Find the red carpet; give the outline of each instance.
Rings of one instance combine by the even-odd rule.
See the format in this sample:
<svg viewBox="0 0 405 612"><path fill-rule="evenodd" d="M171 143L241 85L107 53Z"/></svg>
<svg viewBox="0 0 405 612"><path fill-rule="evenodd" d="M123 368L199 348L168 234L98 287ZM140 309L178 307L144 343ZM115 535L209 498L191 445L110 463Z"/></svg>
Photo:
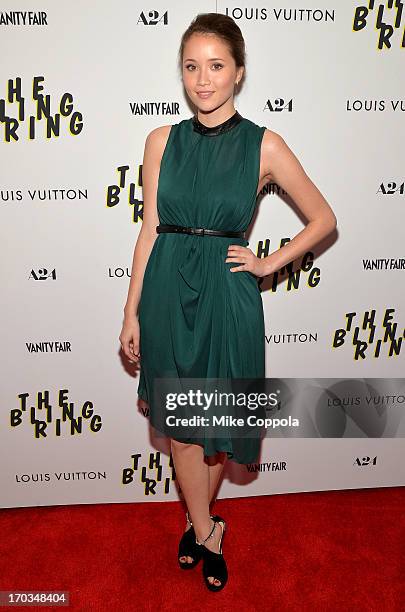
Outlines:
<svg viewBox="0 0 405 612"><path fill-rule="evenodd" d="M1 510L0 515L1 540L0 549L0 590L65 590L70 592L70 607L50 609L109 611L190 610L242 612L265 611L341 611L394 612L404 610L405 487L290 494L217 501L213 509L229 522L224 539L224 552L230 576L225 589L219 593L210 593L203 583L200 564L188 573L177 567L177 546L184 524L184 516L180 502L60 506ZM41 609L36 606L17 609Z"/></svg>

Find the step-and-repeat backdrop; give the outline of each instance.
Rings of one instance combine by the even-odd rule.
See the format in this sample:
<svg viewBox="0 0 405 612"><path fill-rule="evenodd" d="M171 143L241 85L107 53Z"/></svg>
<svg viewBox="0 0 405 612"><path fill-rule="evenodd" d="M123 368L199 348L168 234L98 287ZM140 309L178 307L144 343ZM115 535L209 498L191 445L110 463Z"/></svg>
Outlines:
<svg viewBox="0 0 405 612"><path fill-rule="evenodd" d="M400 2L288 0L257 8L253 3L196 2L145 3L111 0L63 3L21 0L16 6L3 3L0 11L1 79L0 110L1 147L1 395L1 507L107 502L177 500L177 484L167 441L152 435L146 405L137 399L139 372L121 353L119 341L134 246L142 224L142 163L145 139L153 128L191 117L194 112L184 92L176 60L181 36L197 13L213 11L231 15L244 33L247 49L246 81L234 104L242 115L282 135L334 210L338 220L337 232L293 264L260 282L265 314L266 375L288 386L290 379L307 379L306 391L294 411L306 424L298 434L289 426L276 426L263 441L259 463L245 466L228 461L219 498L303 491L404 485L404 335L405 313L403 232L404 224L404 101L403 75L405 13ZM256 254L265 256L290 240L304 227L305 220L281 185L268 184L259 195L248 244Z"/></svg>

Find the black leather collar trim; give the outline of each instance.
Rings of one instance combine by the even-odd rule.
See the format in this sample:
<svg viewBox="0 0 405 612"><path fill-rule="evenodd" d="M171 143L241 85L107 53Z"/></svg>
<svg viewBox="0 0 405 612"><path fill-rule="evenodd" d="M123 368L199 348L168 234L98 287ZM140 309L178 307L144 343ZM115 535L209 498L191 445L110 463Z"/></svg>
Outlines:
<svg viewBox="0 0 405 612"><path fill-rule="evenodd" d="M237 110L233 115L224 122L215 126L208 127L201 123L195 114L192 119L193 126L193 130L203 135L209 136L213 136L221 134L226 132L230 130L242 121L243 117L242 117Z"/></svg>

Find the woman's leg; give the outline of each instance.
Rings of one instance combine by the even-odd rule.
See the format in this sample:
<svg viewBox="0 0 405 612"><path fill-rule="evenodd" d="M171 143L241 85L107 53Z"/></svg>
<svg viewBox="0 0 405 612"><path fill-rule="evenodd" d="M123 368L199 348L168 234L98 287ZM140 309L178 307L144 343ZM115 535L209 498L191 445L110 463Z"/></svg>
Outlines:
<svg viewBox="0 0 405 612"><path fill-rule="evenodd" d="M209 474L209 501L212 503L214 500L216 491L220 477L227 459L227 452L218 452L215 456L206 458L208 466Z"/></svg>
<svg viewBox="0 0 405 612"><path fill-rule="evenodd" d="M209 474L209 468L204 459L204 454L202 446L195 444L187 444L171 439L171 450L177 478L184 496L197 538L200 542L208 536L212 528L212 521L209 510L209 491L210 487ZM221 534L221 529L217 526L214 531L213 538L210 538L205 544L206 547L214 552L219 552L219 541ZM207 579L212 583L219 585L221 581L215 580L212 576ZM216 477L218 470L213 473L213 483L215 483ZM186 557L188 563L190 558Z"/></svg>

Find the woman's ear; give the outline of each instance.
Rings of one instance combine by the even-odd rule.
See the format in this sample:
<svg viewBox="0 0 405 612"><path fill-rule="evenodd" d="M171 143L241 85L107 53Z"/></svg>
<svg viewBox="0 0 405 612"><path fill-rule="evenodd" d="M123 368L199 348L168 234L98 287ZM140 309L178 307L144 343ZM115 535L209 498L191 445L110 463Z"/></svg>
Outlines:
<svg viewBox="0 0 405 612"><path fill-rule="evenodd" d="M243 77L244 71L244 67L239 67L237 71L237 74L235 83L236 85L239 84Z"/></svg>

